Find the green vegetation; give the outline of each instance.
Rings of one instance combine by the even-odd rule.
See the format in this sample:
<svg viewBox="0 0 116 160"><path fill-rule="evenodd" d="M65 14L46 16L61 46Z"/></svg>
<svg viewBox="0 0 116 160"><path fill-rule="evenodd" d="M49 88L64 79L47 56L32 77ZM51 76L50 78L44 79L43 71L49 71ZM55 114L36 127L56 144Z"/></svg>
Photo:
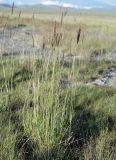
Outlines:
<svg viewBox="0 0 116 160"><path fill-rule="evenodd" d="M115 113L116 93L116 89L109 88L91 87L84 86L63 88L60 85L60 78L68 76L77 76L72 66L68 67L63 67L57 62L51 61L46 69L46 62L39 60L24 61L23 64L20 60L4 58L6 59L1 59L1 78L0 82L1 86L0 101L0 113L2 129L1 134L1 157L9 160L28 159L32 160L47 159L83 159L87 160L91 159L106 160L115 160L115 141L116 143L115 128L116 117ZM79 64L75 63L75 68L79 68ZM90 66L90 73L92 68L95 69Z"/></svg>
<svg viewBox="0 0 116 160"><path fill-rule="evenodd" d="M92 56L100 55L104 55L115 49L116 39L116 31L115 27L116 23L115 19L115 15L105 14L102 17L96 13L92 15L88 13L80 15L80 13L77 14L67 15L64 19L63 25L60 24L61 14L53 14L55 15L42 13L35 15L35 19L30 18L33 14L26 13L21 15L23 18L17 19L18 13L3 18L0 24L2 29L3 29L7 21L7 27L18 27L16 28L26 27L32 25L39 28L41 32L33 34L33 43L37 45L41 44L43 50L49 47L51 47L53 53L51 58L40 59L33 56L26 57L18 56L14 57L10 56L8 57L0 56L0 121L1 131L0 136L1 140L0 145L0 160L11 160L116 160L116 88L109 87L89 86L86 83L93 77L91 76L98 77L106 70L113 67L116 68L116 63L101 59L97 61L92 60ZM70 55L80 55L85 58L69 61L59 60L56 55L61 51L64 53L70 53ZM82 32L78 46L76 41L78 28L82 28ZM63 35L60 43L56 44L58 38L53 35L53 30L58 32L58 36L62 34ZM47 40L52 38L55 42L52 44ZM54 16L56 19L56 27L53 22Z"/></svg>

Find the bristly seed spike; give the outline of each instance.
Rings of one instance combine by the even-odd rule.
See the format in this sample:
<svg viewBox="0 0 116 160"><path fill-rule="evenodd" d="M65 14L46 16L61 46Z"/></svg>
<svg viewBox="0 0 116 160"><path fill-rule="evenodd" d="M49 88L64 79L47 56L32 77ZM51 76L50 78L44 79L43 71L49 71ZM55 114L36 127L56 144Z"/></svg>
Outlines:
<svg viewBox="0 0 116 160"><path fill-rule="evenodd" d="M79 43L81 32L81 28L79 28L77 35L77 45Z"/></svg>
<svg viewBox="0 0 116 160"><path fill-rule="evenodd" d="M12 16L14 12L14 3L13 1L12 8Z"/></svg>

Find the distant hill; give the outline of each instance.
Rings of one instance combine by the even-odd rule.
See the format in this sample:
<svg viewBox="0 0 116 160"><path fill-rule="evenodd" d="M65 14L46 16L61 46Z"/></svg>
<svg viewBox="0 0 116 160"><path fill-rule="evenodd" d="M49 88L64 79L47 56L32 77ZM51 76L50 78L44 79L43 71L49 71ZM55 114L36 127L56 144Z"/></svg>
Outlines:
<svg viewBox="0 0 116 160"><path fill-rule="evenodd" d="M63 6L68 8L85 9L114 9L112 10L116 9L116 0L42 0L38 1L35 5L31 5L31 7L35 7L34 8L38 7L44 9L45 7L45 9L49 7L51 10L51 8L53 9L59 6ZM27 7L29 8L30 6L24 4L29 4L33 3L34 4L35 1L32 0L28 1L21 0L19 1L15 1L15 5L17 5L21 4L25 6L21 6L23 7ZM4 4L1 4L2 7L11 7L12 3L12 1L7 0L3 0Z"/></svg>
<svg viewBox="0 0 116 160"><path fill-rule="evenodd" d="M38 4L36 5L29 5L17 6L17 8L19 8L23 10L30 11L31 10L32 11L36 11L34 12L39 11L45 12L43 11L48 12L54 12L55 10L55 12L59 11L61 7L56 5L48 5ZM76 12L80 10L96 10L103 11L101 10L105 11L103 10L111 11L115 11L116 13L116 6L107 6L107 5L103 7L98 6L100 7L95 6L97 7L94 7L90 6L92 7L87 6L89 7L85 6L84 7L82 6L83 7L80 6L79 8L69 7L63 7L61 8L65 8L72 12Z"/></svg>
<svg viewBox="0 0 116 160"><path fill-rule="evenodd" d="M11 8L11 5L5 4L0 4L0 8L1 7Z"/></svg>
<svg viewBox="0 0 116 160"><path fill-rule="evenodd" d="M62 8L67 8L68 10L68 11L72 12L76 12L82 10L98 11L98 10L101 11L111 11L116 12L116 6L111 6L103 4L101 8L100 6L97 2L96 7L94 6L94 2L93 4L90 0L88 0L88 5L85 1L85 3L82 1L78 0L79 6L80 7L75 8L77 7L64 7ZM21 10L27 12L59 12L60 10L60 6L58 5L47 5L41 4L37 4L35 5L22 5L18 6L17 4L17 6L15 5L16 10ZM0 9L1 11L5 9L6 10L12 9L10 8L13 6L6 4L0 4ZM96 0L94 0L95 3Z"/></svg>

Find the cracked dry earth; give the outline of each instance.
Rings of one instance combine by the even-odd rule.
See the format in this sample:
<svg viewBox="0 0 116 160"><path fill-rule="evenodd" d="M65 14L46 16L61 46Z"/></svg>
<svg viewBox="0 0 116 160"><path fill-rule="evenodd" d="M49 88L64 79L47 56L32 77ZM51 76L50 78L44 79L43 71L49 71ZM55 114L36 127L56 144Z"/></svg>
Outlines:
<svg viewBox="0 0 116 160"><path fill-rule="evenodd" d="M39 45L33 45L32 33L33 34L39 33L40 31L38 28L30 26L15 26L11 28L6 28L3 33L3 29L0 29L0 55L7 56L17 56L23 54L27 55L31 55L34 53L38 58L42 58L47 59L49 55L50 58L51 56L51 50L47 48L43 50ZM107 86L111 86L116 87L116 67L113 67L103 72L99 79L96 78L90 81L83 85L90 85ZM91 57L92 62L93 61L98 61L103 60L113 63L111 62L116 63L116 51L113 51L112 53L101 55L96 55ZM80 56L70 55L64 54L63 59L64 63L69 64L73 63L74 60L84 60L85 57ZM61 80L61 84L65 86L69 86L79 85L81 84L77 82L76 84L67 80ZM62 53L60 56L59 54L60 61L62 61Z"/></svg>

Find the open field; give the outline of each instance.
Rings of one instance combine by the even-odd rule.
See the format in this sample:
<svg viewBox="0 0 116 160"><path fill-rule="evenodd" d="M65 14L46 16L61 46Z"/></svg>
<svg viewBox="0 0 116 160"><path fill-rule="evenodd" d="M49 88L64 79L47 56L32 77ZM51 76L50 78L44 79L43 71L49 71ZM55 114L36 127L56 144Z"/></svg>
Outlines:
<svg viewBox="0 0 116 160"><path fill-rule="evenodd" d="M56 13L47 12L49 13L38 12L33 14L33 12L20 12L20 10L15 10L13 14L9 10L5 11L3 8L0 13L0 122L1 128L0 141L0 159L11 160L116 160L116 13L94 12L87 12L70 13L65 10L60 10Z"/></svg>

